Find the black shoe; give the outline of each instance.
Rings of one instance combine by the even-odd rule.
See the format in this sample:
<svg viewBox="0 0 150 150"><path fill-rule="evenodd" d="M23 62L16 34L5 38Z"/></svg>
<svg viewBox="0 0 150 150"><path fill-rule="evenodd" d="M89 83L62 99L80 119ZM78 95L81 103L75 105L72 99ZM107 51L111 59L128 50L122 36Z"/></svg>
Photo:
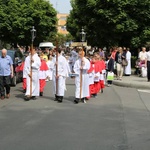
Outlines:
<svg viewBox="0 0 150 150"><path fill-rule="evenodd" d="M55 97L54 101L58 101L58 97L55 93Z"/></svg>
<svg viewBox="0 0 150 150"><path fill-rule="evenodd" d="M62 103L63 99L63 96L58 96L58 102L61 103Z"/></svg>
<svg viewBox="0 0 150 150"><path fill-rule="evenodd" d="M23 93L26 93L26 89L23 89Z"/></svg>
<svg viewBox="0 0 150 150"><path fill-rule="evenodd" d="M81 102L84 102L84 98L81 98Z"/></svg>
<svg viewBox="0 0 150 150"><path fill-rule="evenodd" d="M25 101L29 101L31 98L29 96L25 96L24 99Z"/></svg>
<svg viewBox="0 0 150 150"><path fill-rule="evenodd" d="M77 98L75 98L74 103L77 104L79 103L79 99Z"/></svg>
<svg viewBox="0 0 150 150"><path fill-rule="evenodd" d="M97 94L92 94L93 99L94 98L97 98Z"/></svg>
<svg viewBox="0 0 150 150"><path fill-rule="evenodd" d="M36 100L37 99L36 96L32 96L31 98L32 100Z"/></svg>
<svg viewBox="0 0 150 150"><path fill-rule="evenodd" d="M83 103L87 103L86 102L85 98L81 98L81 100Z"/></svg>
<svg viewBox="0 0 150 150"><path fill-rule="evenodd" d="M41 93L38 95L43 96L43 92L39 92Z"/></svg>

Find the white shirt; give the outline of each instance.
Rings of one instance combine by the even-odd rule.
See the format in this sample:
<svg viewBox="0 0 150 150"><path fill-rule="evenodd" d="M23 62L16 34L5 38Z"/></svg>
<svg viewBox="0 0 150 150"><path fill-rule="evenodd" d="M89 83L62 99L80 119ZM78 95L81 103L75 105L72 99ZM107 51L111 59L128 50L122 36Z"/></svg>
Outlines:
<svg viewBox="0 0 150 150"><path fill-rule="evenodd" d="M148 52L144 51L146 52L141 51L139 54L140 61L141 60L145 60L146 58L146 53Z"/></svg>

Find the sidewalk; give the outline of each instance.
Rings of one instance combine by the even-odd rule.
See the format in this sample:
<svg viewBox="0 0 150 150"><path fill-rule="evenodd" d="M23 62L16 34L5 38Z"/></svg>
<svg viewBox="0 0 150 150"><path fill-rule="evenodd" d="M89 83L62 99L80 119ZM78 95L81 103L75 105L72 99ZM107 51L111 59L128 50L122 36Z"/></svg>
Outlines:
<svg viewBox="0 0 150 150"><path fill-rule="evenodd" d="M122 80L116 80L118 79L113 80L113 84L118 86L127 87L135 88L140 89L150 89L150 82L147 82L147 77L142 78L144 77L139 77L136 75L132 75L130 76L124 76L123 75Z"/></svg>

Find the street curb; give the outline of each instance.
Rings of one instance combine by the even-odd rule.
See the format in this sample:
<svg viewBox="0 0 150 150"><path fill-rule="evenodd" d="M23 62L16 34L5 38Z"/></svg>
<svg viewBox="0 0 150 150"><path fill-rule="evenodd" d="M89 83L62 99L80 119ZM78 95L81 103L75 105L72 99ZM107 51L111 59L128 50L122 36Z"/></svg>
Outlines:
<svg viewBox="0 0 150 150"><path fill-rule="evenodd" d="M141 89L150 89L150 84L148 85L146 84L144 85L140 83L124 82L120 81L115 81L114 79L113 84L117 86L132 88Z"/></svg>

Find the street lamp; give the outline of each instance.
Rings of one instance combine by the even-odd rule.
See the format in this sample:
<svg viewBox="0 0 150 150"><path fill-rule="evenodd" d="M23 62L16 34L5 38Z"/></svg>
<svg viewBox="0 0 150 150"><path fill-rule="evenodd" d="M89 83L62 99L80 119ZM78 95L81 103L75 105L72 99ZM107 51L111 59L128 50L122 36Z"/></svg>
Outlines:
<svg viewBox="0 0 150 150"><path fill-rule="evenodd" d="M83 43L84 42L86 37L86 32L85 34L83 27L80 33L81 37L81 42Z"/></svg>

